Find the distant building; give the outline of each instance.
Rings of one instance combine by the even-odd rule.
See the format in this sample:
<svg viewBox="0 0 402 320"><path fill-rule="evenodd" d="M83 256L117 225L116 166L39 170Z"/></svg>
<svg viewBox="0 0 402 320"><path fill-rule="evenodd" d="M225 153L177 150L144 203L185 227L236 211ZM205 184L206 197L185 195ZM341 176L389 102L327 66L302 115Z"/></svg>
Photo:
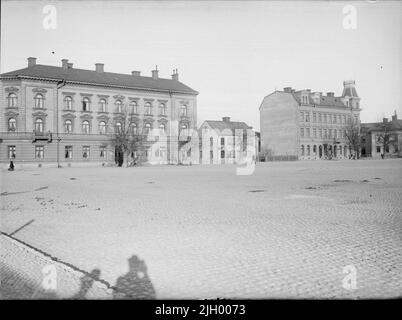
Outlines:
<svg viewBox="0 0 402 320"><path fill-rule="evenodd" d="M244 163L247 158L256 160L258 152L258 138L255 131L248 125L244 122L235 122L230 120L230 117L223 117L221 121L211 120L207 120L203 122L198 131L199 137L201 142L200 153L200 164L227 164Z"/></svg>
<svg viewBox="0 0 402 320"><path fill-rule="evenodd" d="M347 125L353 121L358 125L360 121L360 98L355 90L355 81L343 81L344 88L341 96L335 96L333 92L327 92L326 96L319 92L313 92L309 89L297 91L288 86L282 91L275 91L264 98L259 109L260 115L261 149L267 160L296 159L308 160L338 158L348 158L351 153L345 136Z"/></svg>
<svg viewBox="0 0 402 320"><path fill-rule="evenodd" d="M402 120L398 119L396 111L389 122L387 118L383 118L383 122L373 123L361 123L361 153L362 157L367 157L380 158L382 153L386 156L395 156L399 157L402 156ZM384 133L390 134L389 143L384 151L384 145L379 137L384 135Z"/></svg>
<svg viewBox="0 0 402 320"><path fill-rule="evenodd" d="M130 130L149 136L156 133L166 137L164 145L159 140L160 146L158 150L152 150L160 158L162 163L178 163L178 132L183 129L197 129L197 92L179 81L177 70L173 72L172 79L159 78L157 69L152 71L152 76L141 76L140 71L134 71L130 74L124 74L105 72L103 64L97 63L94 70L73 69L73 64L63 58L61 66L40 65L36 63L36 58L29 57L27 67L0 75L0 113L3 120L0 123L0 161L4 163L13 159L17 163L41 163L58 161L62 164L78 162L101 162L114 161L117 152L108 143L111 136L124 125L125 112L128 112L130 119ZM146 160L149 156L152 139L144 143L144 150L137 156Z"/></svg>

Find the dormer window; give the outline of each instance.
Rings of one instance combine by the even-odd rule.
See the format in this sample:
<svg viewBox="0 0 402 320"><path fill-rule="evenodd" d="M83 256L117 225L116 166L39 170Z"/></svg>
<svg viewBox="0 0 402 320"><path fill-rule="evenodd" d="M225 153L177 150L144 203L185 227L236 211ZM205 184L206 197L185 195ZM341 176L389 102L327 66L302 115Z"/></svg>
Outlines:
<svg viewBox="0 0 402 320"><path fill-rule="evenodd" d="M302 98L302 103L304 104L308 104L308 96L307 95L303 95Z"/></svg>
<svg viewBox="0 0 402 320"><path fill-rule="evenodd" d="M16 108L17 106L17 95L14 93L10 93L8 96L8 107L11 108Z"/></svg>

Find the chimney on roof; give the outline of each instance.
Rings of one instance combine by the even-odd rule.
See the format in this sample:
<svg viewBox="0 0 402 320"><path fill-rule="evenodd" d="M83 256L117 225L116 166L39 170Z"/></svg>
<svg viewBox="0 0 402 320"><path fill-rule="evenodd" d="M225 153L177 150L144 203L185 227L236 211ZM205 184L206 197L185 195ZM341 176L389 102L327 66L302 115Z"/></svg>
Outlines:
<svg viewBox="0 0 402 320"><path fill-rule="evenodd" d="M292 88L290 87L286 87L282 90L287 93L291 93L292 92Z"/></svg>
<svg viewBox="0 0 402 320"><path fill-rule="evenodd" d="M383 118L383 123L388 123L388 119L387 118Z"/></svg>
<svg viewBox="0 0 402 320"><path fill-rule="evenodd" d="M395 109L394 111L394 115L392 115L392 121L397 121L398 119L397 118L397 114Z"/></svg>
<svg viewBox="0 0 402 320"><path fill-rule="evenodd" d="M141 72L139 71L132 71L132 75L135 76L140 76L141 74Z"/></svg>
<svg viewBox="0 0 402 320"><path fill-rule="evenodd" d="M73 63L67 63L67 67L68 69L72 69L73 67Z"/></svg>
<svg viewBox="0 0 402 320"><path fill-rule="evenodd" d="M223 123L224 122L230 122L230 117L226 117L228 116L222 118Z"/></svg>
<svg viewBox="0 0 402 320"><path fill-rule="evenodd" d="M38 58L33 57L29 57L27 58L28 62L28 67L32 67L32 66L36 65L36 59Z"/></svg>
<svg viewBox="0 0 402 320"><path fill-rule="evenodd" d="M105 72L104 71L104 64L102 63L96 63L95 66L95 71L101 73Z"/></svg>
<svg viewBox="0 0 402 320"><path fill-rule="evenodd" d="M311 89L304 89L309 93L311 93Z"/></svg>
<svg viewBox="0 0 402 320"><path fill-rule="evenodd" d="M63 59L61 60L62 62L62 67L63 69L67 69L68 67L68 59Z"/></svg>
<svg viewBox="0 0 402 320"><path fill-rule="evenodd" d="M152 78L154 79L158 79L158 70L157 65L155 70L152 70Z"/></svg>
<svg viewBox="0 0 402 320"><path fill-rule="evenodd" d="M172 76L171 76L173 80L178 81L179 79L178 69L174 69L173 72Z"/></svg>
<svg viewBox="0 0 402 320"><path fill-rule="evenodd" d="M327 92L327 96L330 97L334 97L334 92Z"/></svg>

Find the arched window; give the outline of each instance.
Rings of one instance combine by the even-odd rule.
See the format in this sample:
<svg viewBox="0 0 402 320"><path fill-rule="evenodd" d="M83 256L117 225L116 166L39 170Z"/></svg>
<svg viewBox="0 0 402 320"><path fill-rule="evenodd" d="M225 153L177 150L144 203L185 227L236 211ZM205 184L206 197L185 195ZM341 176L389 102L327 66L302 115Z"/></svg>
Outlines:
<svg viewBox="0 0 402 320"><path fill-rule="evenodd" d="M116 106L116 112L120 113L123 112L122 107L122 102L119 100L117 100L115 104Z"/></svg>
<svg viewBox="0 0 402 320"><path fill-rule="evenodd" d="M160 115L166 115L166 105L163 103L161 103L159 107L160 111Z"/></svg>
<svg viewBox="0 0 402 320"><path fill-rule="evenodd" d="M145 114L147 115L151 115L152 113L152 107L150 102L146 102L148 103L145 103Z"/></svg>
<svg viewBox="0 0 402 320"><path fill-rule="evenodd" d="M159 125L159 130L161 135L165 134L165 129L166 131L165 123L164 125L163 123Z"/></svg>
<svg viewBox="0 0 402 320"><path fill-rule="evenodd" d="M90 132L90 124L88 120L84 120L82 123L82 132L85 134L89 134Z"/></svg>
<svg viewBox="0 0 402 320"><path fill-rule="evenodd" d="M42 94L38 93L35 97L35 108L43 108L44 106L44 98Z"/></svg>
<svg viewBox="0 0 402 320"><path fill-rule="evenodd" d="M180 109L180 116L187 116L188 110L187 105L182 105Z"/></svg>
<svg viewBox="0 0 402 320"><path fill-rule="evenodd" d="M137 102L135 101L131 101L130 104L130 109L132 113L137 114L138 112L137 108L138 108Z"/></svg>
<svg viewBox="0 0 402 320"><path fill-rule="evenodd" d="M89 111L90 109L90 99L88 97L84 97L86 98L83 98L82 103L82 111Z"/></svg>
<svg viewBox="0 0 402 320"><path fill-rule="evenodd" d="M122 123L120 122L116 122L115 124L116 132L121 133L122 131Z"/></svg>
<svg viewBox="0 0 402 320"><path fill-rule="evenodd" d="M305 154L305 150L304 145L301 145L301 156L304 156Z"/></svg>
<svg viewBox="0 0 402 320"><path fill-rule="evenodd" d="M38 133L43 133L44 131L43 120L41 118L37 118L35 121L35 131Z"/></svg>
<svg viewBox="0 0 402 320"><path fill-rule="evenodd" d="M99 133L102 134L106 134L106 122L102 121L100 122L99 123Z"/></svg>
<svg viewBox="0 0 402 320"><path fill-rule="evenodd" d="M8 123L8 131L13 132L17 130L17 128L16 119L14 118L9 118Z"/></svg>
<svg viewBox="0 0 402 320"><path fill-rule="evenodd" d="M150 123L146 123L144 129L145 127L145 132L143 132L147 135L150 134L151 130L151 125Z"/></svg>
<svg viewBox="0 0 402 320"><path fill-rule="evenodd" d="M310 156L310 145L307 145L307 156Z"/></svg>
<svg viewBox="0 0 402 320"><path fill-rule="evenodd" d="M68 133L72 133L72 121L69 119L65 121L65 132Z"/></svg>
<svg viewBox="0 0 402 320"><path fill-rule="evenodd" d="M17 107L17 95L14 93L10 93L8 96L8 106L9 108L13 108Z"/></svg>
<svg viewBox="0 0 402 320"><path fill-rule="evenodd" d="M317 153L317 148L315 144L313 147L313 155L316 155Z"/></svg>
<svg viewBox="0 0 402 320"><path fill-rule="evenodd" d="M102 112L106 112L106 101L105 99L101 99L99 102L99 111Z"/></svg>
<svg viewBox="0 0 402 320"><path fill-rule="evenodd" d="M65 106L66 110L72 110L72 98L70 96L66 96L64 102L65 100Z"/></svg>
<svg viewBox="0 0 402 320"><path fill-rule="evenodd" d="M137 134L138 132L138 127L136 123L134 122L130 124L130 130L132 134Z"/></svg>

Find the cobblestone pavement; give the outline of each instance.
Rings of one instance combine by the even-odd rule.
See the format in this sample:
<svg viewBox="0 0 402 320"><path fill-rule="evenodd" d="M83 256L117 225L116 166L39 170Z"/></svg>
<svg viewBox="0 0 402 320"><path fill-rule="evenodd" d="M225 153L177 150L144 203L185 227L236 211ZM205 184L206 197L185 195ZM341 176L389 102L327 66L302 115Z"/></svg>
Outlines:
<svg viewBox="0 0 402 320"><path fill-rule="evenodd" d="M257 164L255 174L248 176L236 176L236 166L179 166L120 168L113 167L91 168L46 168L2 173L2 188L0 198L2 205L0 230L54 257L58 260L90 273L95 271L98 278L134 298L377 298L402 296L402 160L325 161L266 163ZM356 290L347 290L342 286L348 265L356 269ZM3 298L13 297L10 287L14 271L3 267L2 278L8 279L2 290ZM23 287L30 282L23 280L17 290L31 292ZM136 295L130 295L130 285L137 290ZM2 255L12 254L2 249Z"/></svg>

